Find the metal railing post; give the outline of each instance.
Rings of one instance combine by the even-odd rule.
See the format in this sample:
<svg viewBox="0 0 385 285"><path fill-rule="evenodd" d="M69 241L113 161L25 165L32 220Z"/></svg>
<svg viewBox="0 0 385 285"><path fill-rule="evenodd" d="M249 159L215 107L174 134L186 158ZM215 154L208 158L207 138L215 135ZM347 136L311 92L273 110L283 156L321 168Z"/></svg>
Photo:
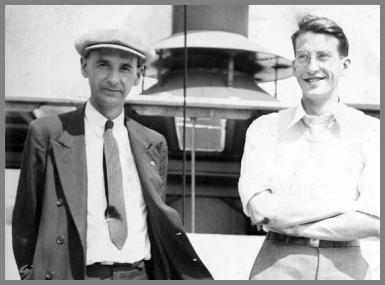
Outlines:
<svg viewBox="0 0 385 285"><path fill-rule="evenodd" d="M195 187L196 186L195 175L195 130L197 118L193 117L191 117L192 126L191 133L191 232L195 234L195 202L196 194Z"/></svg>

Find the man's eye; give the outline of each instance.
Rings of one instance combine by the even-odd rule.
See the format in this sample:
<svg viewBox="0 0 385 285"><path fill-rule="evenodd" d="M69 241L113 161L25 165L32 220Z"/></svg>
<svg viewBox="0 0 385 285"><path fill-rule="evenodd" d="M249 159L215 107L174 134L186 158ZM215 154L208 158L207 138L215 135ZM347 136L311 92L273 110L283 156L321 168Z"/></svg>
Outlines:
<svg viewBox="0 0 385 285"><path fill-rule="evenodd" d="M108 65L105 63L100 63L99 62L98 67L104 69L108 68Z"/></svg>
<svg viewBox="0 0 385 285"><path fill-rule="evenodd" d="M125 66L120 69L124 72L130 72L131 70L132 69L128 66Z"/></svg>
<svg viewBox="0 0 385 285"><path fill-rule="evenodd" d="M302 62L307 61L308 57L306 54L298 54L296 58L297 61Z"/></svg>
<svg viewBox="0 0 385 285"><path fill-rule="evenodd" d="M331 57L329 54L320 54L322 55L318 55L318 60L321 61L326 62L324 61L329 61Z"/></svg>

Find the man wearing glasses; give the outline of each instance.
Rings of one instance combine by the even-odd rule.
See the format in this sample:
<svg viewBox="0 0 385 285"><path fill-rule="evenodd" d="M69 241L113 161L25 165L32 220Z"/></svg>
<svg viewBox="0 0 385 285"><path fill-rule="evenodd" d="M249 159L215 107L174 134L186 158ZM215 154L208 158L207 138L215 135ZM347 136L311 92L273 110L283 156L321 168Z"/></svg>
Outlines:
<svg viewBox="0 0 385 285"><path fill-rule="evenodd" d="M380 236L380 137L380 121L341 103L338 85L340 78L345 74L349 67L348 51L349 45L343 30L334 22L328 19L311 16L305 16L299 24L299 30L293 34L292 39L295 55L293 64L294 74L298 81L303 93L301 102L298 106L260 117L252 123L247 132L239 185L239 191L245 213L256 224L262 225L268 234L251 270L250 279L303 279L307 280L326 279L371 279L368 263L362 255L359 239Z"/></svg>

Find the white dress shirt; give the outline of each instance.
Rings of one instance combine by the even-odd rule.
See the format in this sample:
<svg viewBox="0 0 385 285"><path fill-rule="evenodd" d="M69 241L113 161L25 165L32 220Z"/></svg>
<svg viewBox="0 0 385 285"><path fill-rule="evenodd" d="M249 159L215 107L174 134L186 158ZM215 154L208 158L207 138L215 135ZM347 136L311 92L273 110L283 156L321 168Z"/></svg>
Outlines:
<svg viewBox="0 0 385 285"><path fill-rule="evenodd" d="M259 192L269 189L274 193L289 195L293 193L310 197L316 200L319 197L341 201L341 206L345 203L355 204L356 210L380 217L380 124L378 119L366 115L359 111L341 104L334 110L332 119L323 124L318 125L313 132L304 122L303 117L307 116L301 104L298 106L260 117L251 124L247 132L244 152L241 165L241 173L239 181L239 192L245 214L250 217L247 206L251 198Z"/></svg>
<svg viewBox="0 0 385 285"><path fill-rule="evenodd" d="M124 124L124 111L114 120L113 135L117 142L119 149L119 156L122 170L123 192L126 209L128 234L127 239L122 249L118 250L110 240L108 227L104 214L106 207L106 200L104 183L103 162L103 136L105 123L107 119L96 110L89 101L85 108L85 139L86 149L88 193L87 198L87 240L86 261L87 265L97 262L112 263L112 262L123 263L132 263L144 259L150 259L150 244L147 229L147 209L146 204L143 198L141 186L131 149L127 130Z"/></svg>

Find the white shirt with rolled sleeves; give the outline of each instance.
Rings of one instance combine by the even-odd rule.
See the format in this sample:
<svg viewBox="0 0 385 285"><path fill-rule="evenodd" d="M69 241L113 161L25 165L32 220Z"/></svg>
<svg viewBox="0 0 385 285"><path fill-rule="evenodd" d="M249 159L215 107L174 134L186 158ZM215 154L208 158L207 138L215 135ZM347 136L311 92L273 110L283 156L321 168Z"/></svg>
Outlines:
<svg viewBox="0 0 385 285"><path fill-rule="evenodd" d="M380 217L380 124L379 120L343 104L338 104L333 113L335 118L321 130L322 134L316 139L311 135L308 127L303 123L302 119L306 114L301 103L298 106L260 117L251 124L247 132L239 182L239 192L245 215L250 216L248 205L251 199L258 193L268 190L279 197L291 197L298 200L298 206L308 210L289 220L285 221L287 227L315 221L332 216L335 208L335 215L353 210ZM311 201L319 206L320 213L316 213L317 209L312 210L306 201ZM325 209L325 217L322 217L322 209ZM265 231L270 228L265 225Z"/></svg>

